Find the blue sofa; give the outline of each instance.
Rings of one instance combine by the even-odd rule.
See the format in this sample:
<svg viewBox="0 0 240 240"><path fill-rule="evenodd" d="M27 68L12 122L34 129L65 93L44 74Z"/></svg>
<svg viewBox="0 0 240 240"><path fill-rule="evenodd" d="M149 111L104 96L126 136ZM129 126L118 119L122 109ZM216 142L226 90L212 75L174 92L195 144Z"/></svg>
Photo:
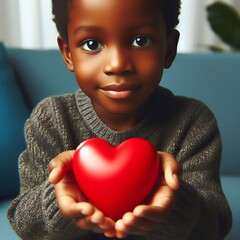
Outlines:
<svg viewBox="0 0 240 240"><path fill-rule="evenodd" d="M58 50L32 50L5 48L3 44L0 44L0 108L2 112L0 117L1 135L0 184L0 239L5 240L12 240L19 239L11 228L6 216L8 206L11 201L19 192L19 181L17 167L17 159L20 152L24 149L25 145L23 134L23 126L32 109L41 99L50 95L55 95L75 91L77 87L73 74L68 71L63 62L60 54ZM202 54L178 54L178 55L171 69L165 71L164 76L161 84L170 88L174 93L187 96L194 97L203 101L213 110L218 120L223 142L223 150L221 170L221 178L223 188L233 213L233 226L231 231L226 239L235 240L240 239L240 159L238 150L240 150L240 102L240 54L234 53L217 54L215 53L206 53Z"/></svg>

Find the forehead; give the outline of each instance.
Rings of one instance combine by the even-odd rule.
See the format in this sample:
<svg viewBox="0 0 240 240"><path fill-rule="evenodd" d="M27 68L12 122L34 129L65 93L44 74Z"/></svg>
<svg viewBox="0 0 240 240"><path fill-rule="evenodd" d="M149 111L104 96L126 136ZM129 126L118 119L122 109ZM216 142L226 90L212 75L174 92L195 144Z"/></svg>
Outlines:
<svg viewBox="0 0 240 240"><path fill-rule="evenodd" d="M72 2L69 14L69 25L75 25L82 24L87 25L96 24L101 24L105 25L114 24L119 27L125 25L129 25L133 22L140 23L140 22L159 23L163 22L163 20L160 7L159 0L72 0Z"/></svg>

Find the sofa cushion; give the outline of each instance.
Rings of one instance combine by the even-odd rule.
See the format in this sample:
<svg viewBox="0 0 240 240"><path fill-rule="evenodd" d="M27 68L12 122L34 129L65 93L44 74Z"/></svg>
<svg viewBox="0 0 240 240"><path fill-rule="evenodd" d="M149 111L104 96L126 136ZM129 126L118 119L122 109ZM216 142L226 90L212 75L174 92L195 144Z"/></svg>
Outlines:
<svg viewBox="0 0 240 240"><path fill-rule="evenodd" d="M166 71L165 71L162 83L165 86L169 88L176 94L196 98L207 104L214 113L217 119L222 138L223 148L221 170L221 174L228 175L240 175L240 164L239 153L238 151L240 147L240 111L238 105L240 102L240 96L239 92L240 86L240 53L207 53L205 54L198 53L194 54L178 54L172 67Z"/></svg>
<svg viewBox="0 0 240 240"><path fill-rule="evenodd" d="M1 239L6 240L20 240L20 239L15 232L12 227L9 221L8 222L7 214L9 205L13 199L11 198L3 201L0 201L0 227Z"/></svg>
<svg viewBox="0 0 240 240"><path fill-rule="evenodd" d="M227 199L231 209L232 210L233 222L232 228L229 234L226 238L226 240L230 240L239 239L240 233L239 223L240 217L240 206L239 202L240 196L240 192L239 188L240 182L240 176L222 176L221 179L222 183L222 187Z"/></svg>
<svg viewBox="0 0 240 240"><path fill-rule="evenodd" d="M8 62L7 57L6 50L3 44L0 43L0 106L1 112L0 123L1 129L0 134L1 142L0 147L1 145L0 153L1 151L0 166L0 199L1 199L16 195L19 191L19 181L17 163L18 156L25 146L24 136L23 131L24 123L26 119L29 114L19 87L16 81L13 70Z"/></svg>
<svg viewBox="0 0 240 240"><path fill-rule="evenodd" d="M18 80L23 88L29 107L33 108L39 101L46 97L53 95L57 95L75 91L79 88L76 81L73 73L68 70L63 61L59 50L50 50L22 49L8 48L7 52L10 62L17 74Z"/></svg>

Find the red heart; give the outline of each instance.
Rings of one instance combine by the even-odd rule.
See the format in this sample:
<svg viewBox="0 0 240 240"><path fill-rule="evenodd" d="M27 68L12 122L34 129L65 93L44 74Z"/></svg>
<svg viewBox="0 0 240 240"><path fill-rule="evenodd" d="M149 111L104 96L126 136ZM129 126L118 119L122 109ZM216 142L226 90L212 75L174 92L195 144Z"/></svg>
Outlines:
<svg viewBox="0 0 240 240"><path fill-rule="evenodd" d="M127 140L116 147L113 146L105 140L97 138L91 138L80 144L73 157L73 170L75 178L82 191L92 204L93 204L107 216L116 221L122 217L124 213L131 211L146 198L151 191L157 181L160 169L160 165L157 152L151 143L141 138L132 138Z"/></svg>

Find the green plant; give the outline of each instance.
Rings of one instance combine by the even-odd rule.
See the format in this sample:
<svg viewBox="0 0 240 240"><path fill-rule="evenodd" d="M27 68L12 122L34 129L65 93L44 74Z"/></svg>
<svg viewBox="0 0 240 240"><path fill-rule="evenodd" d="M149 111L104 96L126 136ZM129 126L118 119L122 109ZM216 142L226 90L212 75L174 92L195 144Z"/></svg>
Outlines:
<svg viewBox="0 0 240 240"><path fill-rule="evenodd" d="M219 1L207 6L207 18L209 22L210 26L217 36L226 44L227 44L232 51L240 51L240 15L238 11L232 6L228 4ZM217 46L210 46L211 49L217 51L223 51L225 50Z"/></svg>

